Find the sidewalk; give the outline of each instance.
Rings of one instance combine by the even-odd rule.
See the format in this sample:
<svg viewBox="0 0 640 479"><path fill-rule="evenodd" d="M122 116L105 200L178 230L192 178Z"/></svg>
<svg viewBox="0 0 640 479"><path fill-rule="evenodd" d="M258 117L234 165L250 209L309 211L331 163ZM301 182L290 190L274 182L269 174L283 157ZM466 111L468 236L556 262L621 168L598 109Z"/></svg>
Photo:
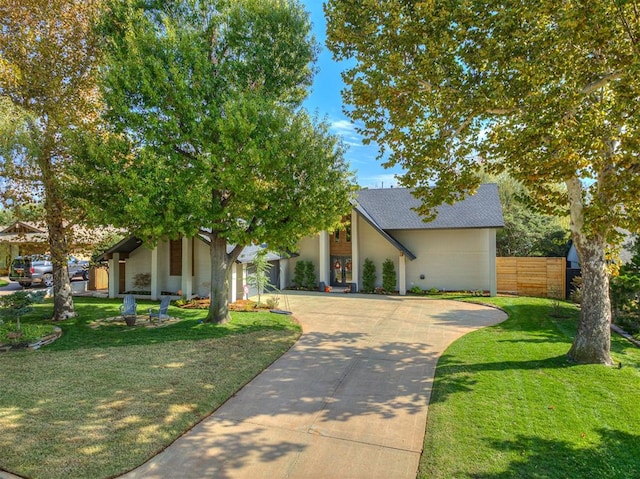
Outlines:
<svg viewBox="0 0 640 479"><path fill-rule="evenodd" d="M290 308L302 324L304 334L296 345L214 413L145 464L122 477L151 479L170 478L386 478L415 478L421 453L433 376L438 358L450 343L467 332L505 320L506 314L496 309L464 303L416 298L348 294L342 295L287 293Z"/></svg>

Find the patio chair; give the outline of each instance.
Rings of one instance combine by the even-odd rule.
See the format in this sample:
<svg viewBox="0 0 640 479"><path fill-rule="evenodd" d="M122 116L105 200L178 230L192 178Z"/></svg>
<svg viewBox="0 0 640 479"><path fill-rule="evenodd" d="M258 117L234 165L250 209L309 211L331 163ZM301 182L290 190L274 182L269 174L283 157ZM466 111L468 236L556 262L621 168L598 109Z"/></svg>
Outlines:
<svg viewBox="0 0 640 479"><path fill-rule="evenodd" d="M133 322L134 324L137 314L137 306L136 301L134 295L128 294L124 296L123 303L120 307L120 313L122 317L129 326Z"/></svg>
<svg viewBox="0 0 640 479"><path fill-rule="evenodd" d="M164 319L170 319L167 313L170 304L170 300L171 300L169 296L163 296L161 302L159 309L149 308L148 311L149 317L149 321L153 321L153 318L157 318L157 322L160 323Z"/></svg>

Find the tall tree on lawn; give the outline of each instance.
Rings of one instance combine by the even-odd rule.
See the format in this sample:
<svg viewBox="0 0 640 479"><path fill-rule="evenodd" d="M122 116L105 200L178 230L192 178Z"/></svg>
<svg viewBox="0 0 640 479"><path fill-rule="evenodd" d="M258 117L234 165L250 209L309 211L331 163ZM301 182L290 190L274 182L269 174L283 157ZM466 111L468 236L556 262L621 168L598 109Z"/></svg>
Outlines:
<svg viewBox="0 0 640 479"><path fill-rule="evenodd" d="M75 160L73 146L75 136L80 132L90 131L94 128L99 106L99 98L96 80L98 52L96 39L93 33L93 23L97 10L97 2L66 0L25 0L20 2L0 0L0 174L2 178L0 187L4 204L18 211L27 204L43 202L53 268L54 320L64 319L75 315L67 267L68 246L73 223L80 218L79 210L72 208L65 186L69 176L69 168Z"/></svg>
<svg viewBox="0 0 640 479"><path fill-rule="evenodd" d="M309 116L300 106L311 83L317 47L310 33L309 17L297 1L262 0L137 2L120 0L111 2L101 24L107 60L104 82L104 95L111 129L100 136L102 141L85 144L91 161L86 164L89 176L102 178L100 188L87 191L86 200L104 221L125 227L151 244L163 239L200 235L210 242L211 269L211 305L207 319L216 323L228 320L228 285L230 268L245 245L268 242L270 249L293 248L299 238L336 225L349 208L351 174L343 157L343 147L328 131L328 124ZM236 246L227 253L227 244Z"/></svg>
<svg viewBox="0 0 640 479"><path fill-rule="evenodd" d="M583 274L583 299L578 331L568 355L575 362L610 364L610 305L605 248L617 239L619 227L637 232L640 224L640 26L640 10L636 1L541 2L472 0L464 2L384 0L369 2L329 0L325 8L328 21L328 44L337 60L355 59L355 64L345 72L345 99L352 107L348 114L361 125L361 132L389 153L386 165L402 165L406 170L402 183L416 188L416 195L424 200L423 212L428 213L441 201L453 202L477 188L480 167L496 173L506 170L526 187L540 207L551 213L570 214L572 237L580 257Z"/></svg>

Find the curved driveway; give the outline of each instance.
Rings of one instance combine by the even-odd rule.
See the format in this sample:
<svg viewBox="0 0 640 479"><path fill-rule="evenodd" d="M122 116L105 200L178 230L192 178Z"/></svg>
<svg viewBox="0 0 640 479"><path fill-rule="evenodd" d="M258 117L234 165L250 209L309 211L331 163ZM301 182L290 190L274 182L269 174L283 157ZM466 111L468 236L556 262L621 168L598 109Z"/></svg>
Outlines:
<svg viewBox="0 0 640 479"><path fill-rule="evenodd" d="M152 479L169 478L415 478L421 453L433 377L438 358L450 343L467 332L503 321L507 315L496 309L466 303L407 297L388 297L367 295L309 294L287 293L289 308L302 325L304 333L295 346L211 415L150 461L123 477ZM280 307L287 307L282 297Z"/></svg>

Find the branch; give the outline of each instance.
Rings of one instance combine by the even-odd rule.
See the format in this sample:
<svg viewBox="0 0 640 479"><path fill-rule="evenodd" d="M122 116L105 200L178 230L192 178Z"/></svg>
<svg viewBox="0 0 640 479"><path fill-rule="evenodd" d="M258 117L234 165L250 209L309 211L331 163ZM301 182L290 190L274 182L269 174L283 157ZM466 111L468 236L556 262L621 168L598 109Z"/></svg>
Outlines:
<svg viewBox="0 0 640 479"><path fill-rule="evenodd" d="M228 255L228 258L230 262L235 262L244 248L244 245L237 244L233 249Z"/></svg>
<svg viewBox="0 0 640 479"><path fill-rule="evenodd" d="M582 89L581 93L587 95L599 89L604 86L608 83L614 80L621 78L624 74L623 70L618 70L605 75L601 78L587 85Z"/></svg>
<svg viewBox="0 0 640 479"><path fill-rule="evenodd" d="M174 145L173 148L175 152L188 158L194 161L197 160L197 156L183 149L176 145Z"/></svg>

